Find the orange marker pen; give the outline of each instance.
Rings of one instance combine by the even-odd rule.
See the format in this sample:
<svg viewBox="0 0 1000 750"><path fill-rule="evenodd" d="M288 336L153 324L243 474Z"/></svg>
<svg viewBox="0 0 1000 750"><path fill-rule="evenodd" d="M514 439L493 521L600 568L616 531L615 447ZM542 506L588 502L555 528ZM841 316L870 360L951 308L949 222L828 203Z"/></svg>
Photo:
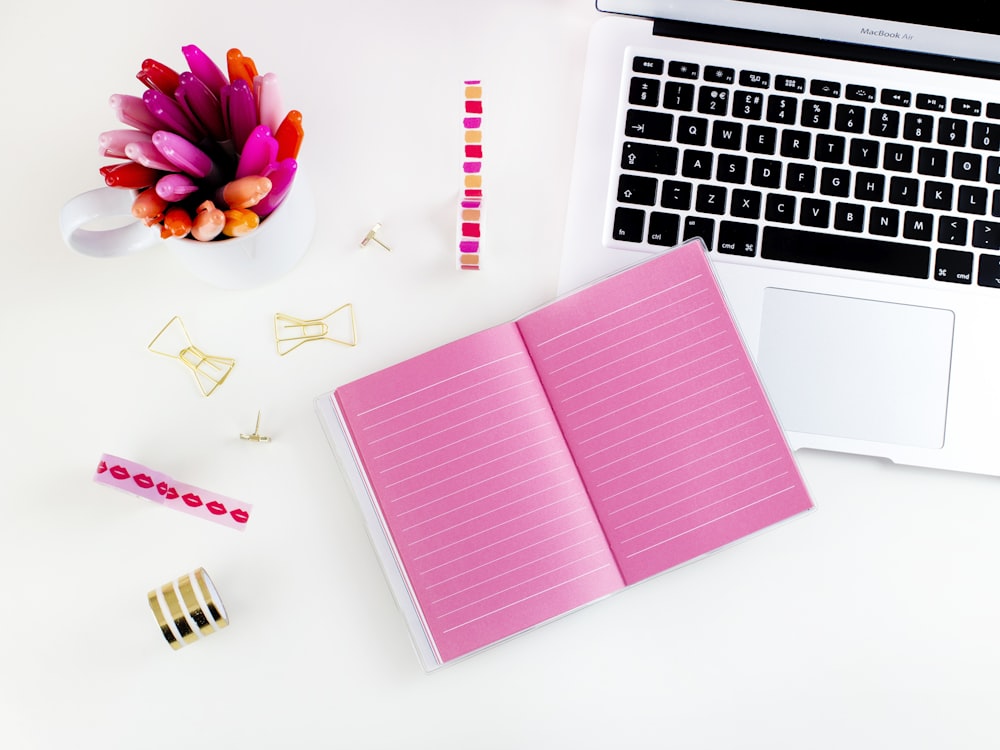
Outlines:
<svg viewBox="0 0 1000 750"><path fill-rule="evenodd" d="M297 158L303 138L302 115L298 110L290 110L279 125L274 136L278 142L277 161L287 158Z"/></svg>

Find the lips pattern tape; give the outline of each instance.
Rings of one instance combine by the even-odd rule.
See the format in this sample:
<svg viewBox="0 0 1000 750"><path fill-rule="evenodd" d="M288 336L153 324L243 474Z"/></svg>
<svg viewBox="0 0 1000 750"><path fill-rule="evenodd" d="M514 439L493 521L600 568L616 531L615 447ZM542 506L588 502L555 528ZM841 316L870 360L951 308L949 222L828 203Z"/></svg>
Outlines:
<svg viewBox="0 0 1000 750"><path fill-rule="evenodd" d="M103 454L93 478L95 482L111 486L171 508L238 530L245 530L253 506L218 494L179 482L164 474L137 463L108 454Z"/></svg>

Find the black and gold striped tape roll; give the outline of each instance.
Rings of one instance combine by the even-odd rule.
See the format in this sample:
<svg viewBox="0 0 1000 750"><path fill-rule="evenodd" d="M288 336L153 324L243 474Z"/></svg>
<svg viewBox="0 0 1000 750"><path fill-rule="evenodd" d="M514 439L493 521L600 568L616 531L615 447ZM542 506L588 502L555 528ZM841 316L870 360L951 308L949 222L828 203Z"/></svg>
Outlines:
<svg viewBox="0 0 1000 750"><path fill-rule="evenodd" d="M211 580L204 568L199 568L149 592L148 601L164 637L175 650L209 635L229 624L225 609Z"/></svg>

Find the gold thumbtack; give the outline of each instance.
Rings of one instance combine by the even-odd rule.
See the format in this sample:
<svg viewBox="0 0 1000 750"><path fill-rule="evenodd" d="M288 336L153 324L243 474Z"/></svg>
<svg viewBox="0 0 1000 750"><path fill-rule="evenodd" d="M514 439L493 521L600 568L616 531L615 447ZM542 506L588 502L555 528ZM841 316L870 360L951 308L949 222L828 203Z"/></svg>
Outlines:
<svg viewBox="0 0 1000 750"><path fill-rule="evenodd" d="M270 442L271 438L266 436L260 435L259 428L261 417L261 412L258 411L254 433L250 434L240 433L240 439L261 443L259 442Z"/></svg>
<svg viewBox="0 0 1000 750"><path fill-rule="evenodd" d="M391 248L386 245L377 238L376 235L381 228L381 223L376 223L368 232L362 240L360 244L362 248L366 247L370 242L374 242L381 246L387 251L391 251Z"/></svg>

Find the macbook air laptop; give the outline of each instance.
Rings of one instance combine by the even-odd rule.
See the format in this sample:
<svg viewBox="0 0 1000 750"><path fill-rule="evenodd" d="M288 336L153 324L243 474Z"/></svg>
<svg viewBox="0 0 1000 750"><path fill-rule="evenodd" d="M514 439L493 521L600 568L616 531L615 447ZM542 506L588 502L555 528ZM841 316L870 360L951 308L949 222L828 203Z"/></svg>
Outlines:
<svg viewBox="0 0 1000 750"><path fill-rule="evenodd" d="M559 288L564 293L691 237L701 237L776 410L793 446L880 456L901 463L1000 476L1000 35L1000 26L984 1L935 4L872 2L763 2L735 0L598 0L587 58Z"/></svg>

